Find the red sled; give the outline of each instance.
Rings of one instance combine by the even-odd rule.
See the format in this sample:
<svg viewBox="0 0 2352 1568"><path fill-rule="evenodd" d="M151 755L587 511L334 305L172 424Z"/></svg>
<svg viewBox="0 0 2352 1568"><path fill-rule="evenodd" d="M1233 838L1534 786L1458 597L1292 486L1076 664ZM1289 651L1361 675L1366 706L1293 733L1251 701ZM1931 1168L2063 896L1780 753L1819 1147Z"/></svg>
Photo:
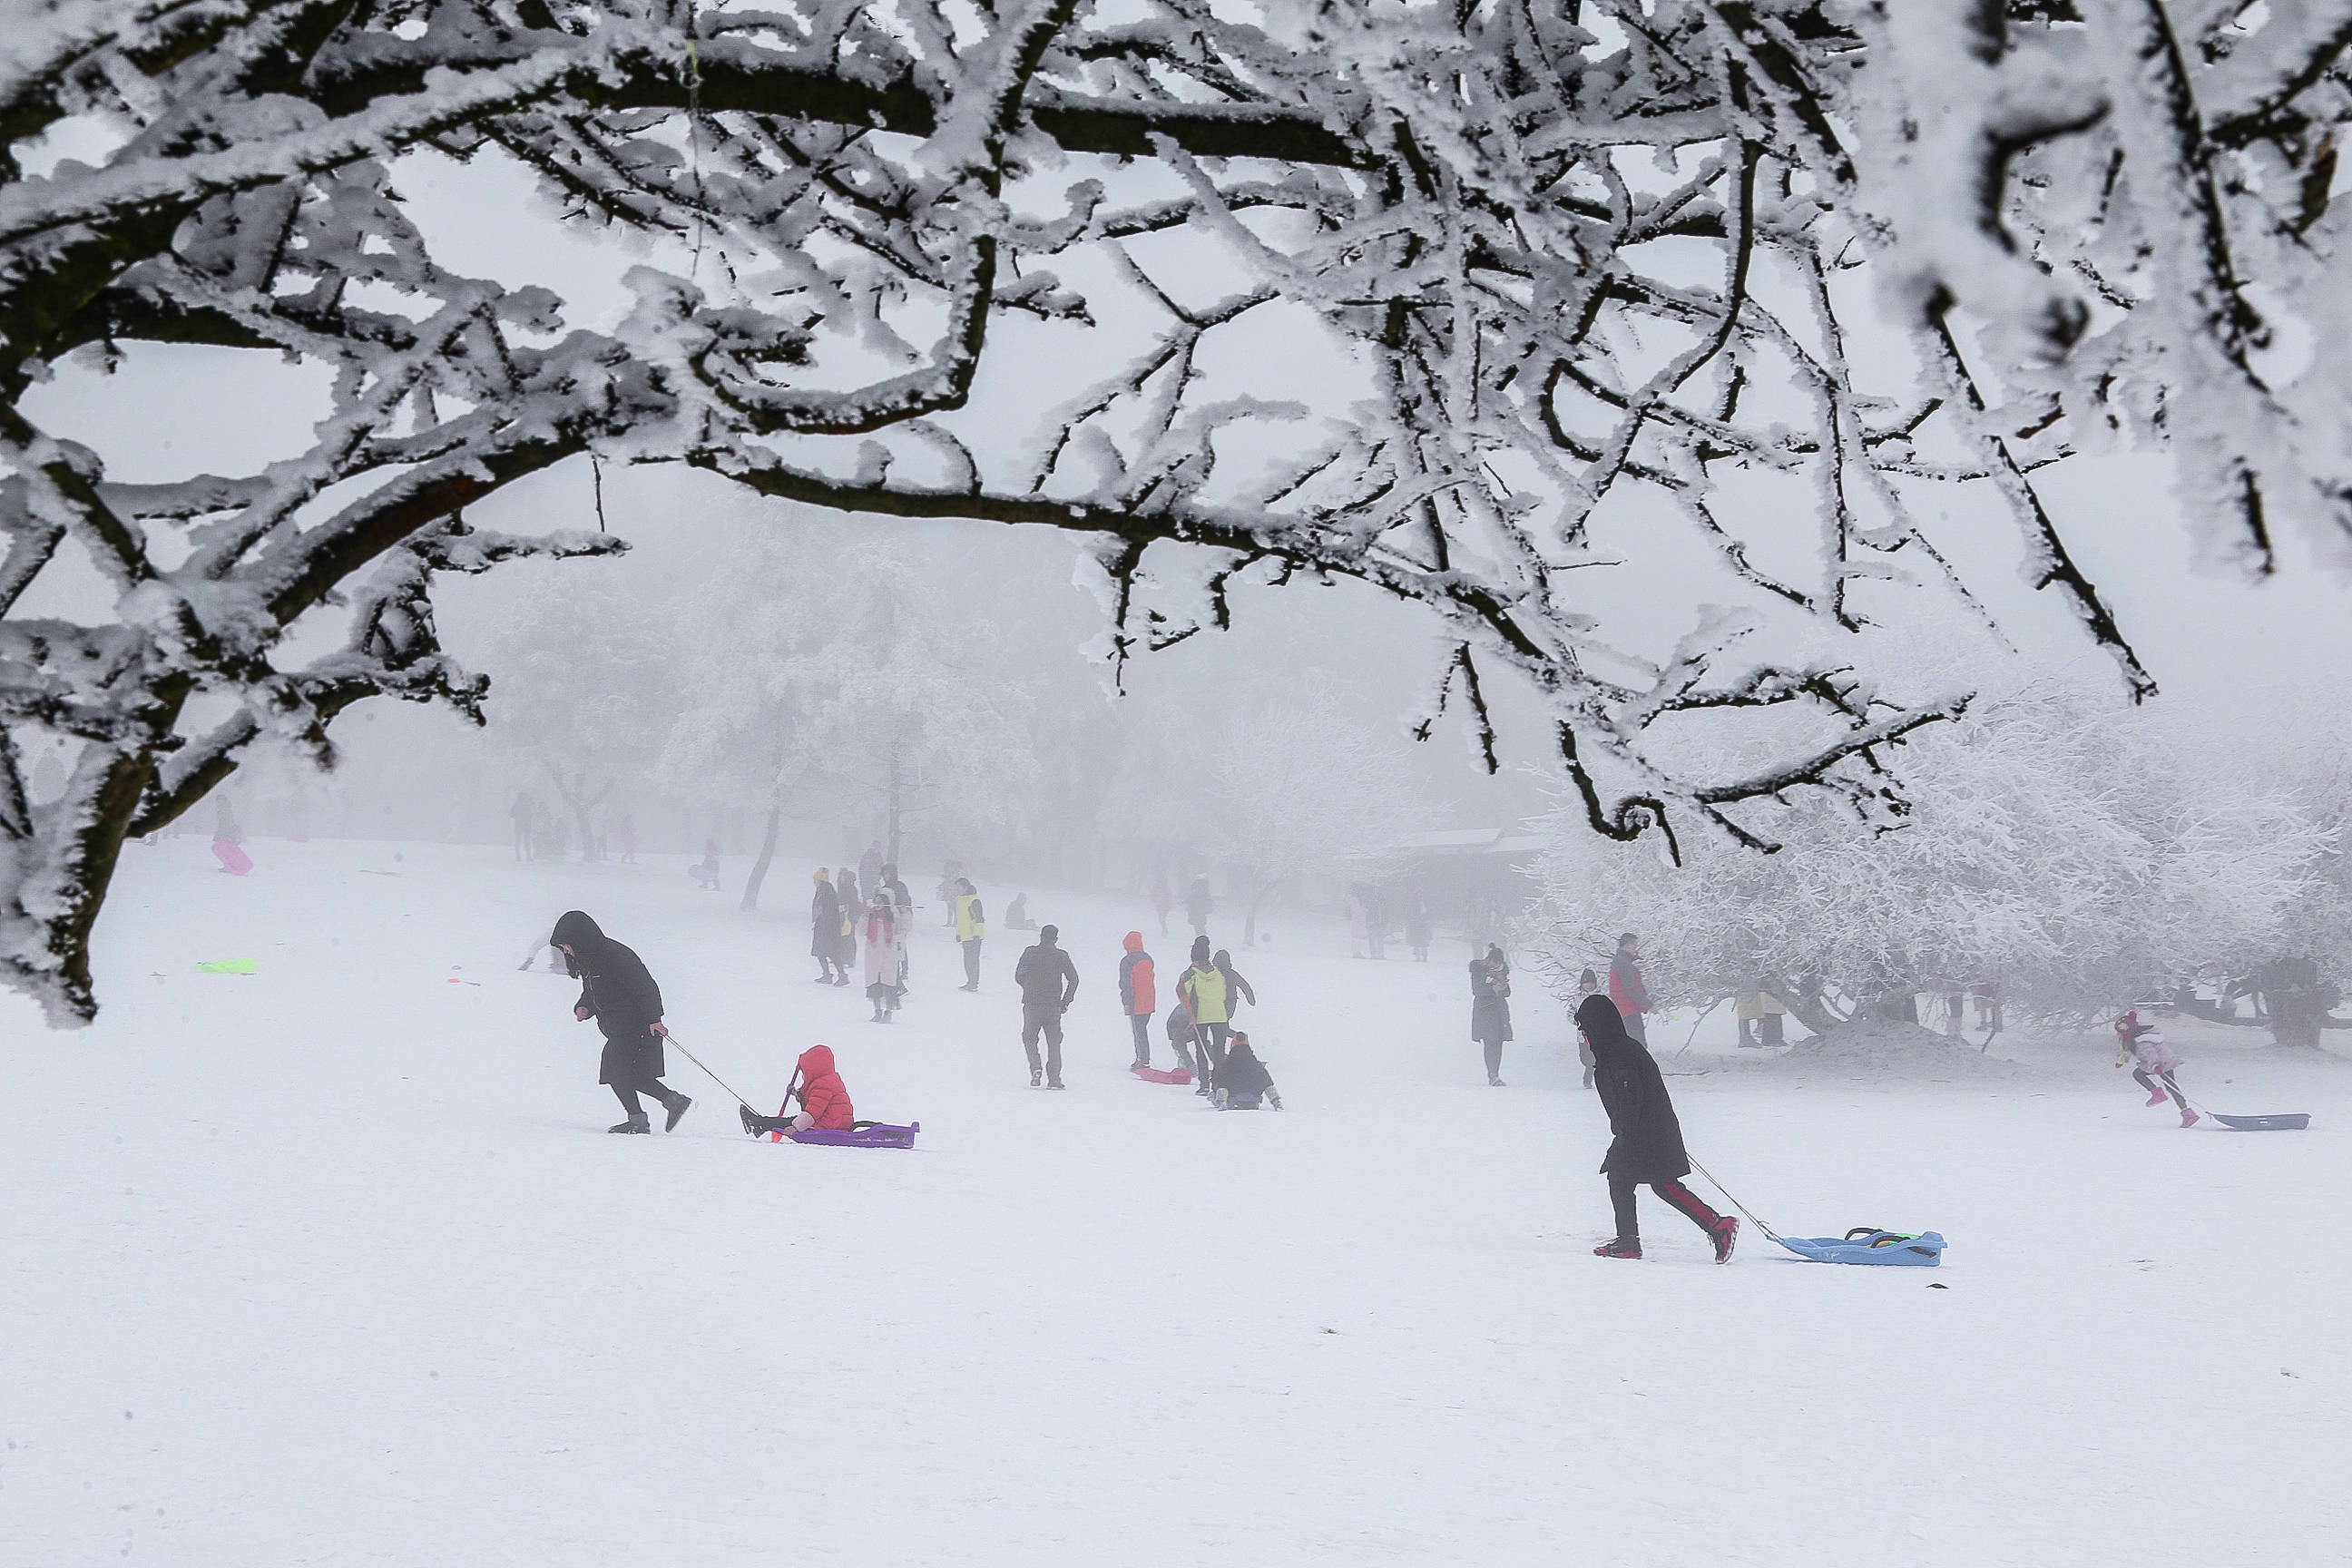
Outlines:
<svg viewBox="0 0 2352 1568"><path fill-rule="evenodd" d="M253 863L236 841L226 838L214 840L212 848L223 869L231 875L242 877L253 870Z"/></svg>
<svg viewBox="0 0 2352 1568"><path fill-rule="evenodd" d="M1194 1074L1188 1068L1161 1069L1142 1066L1131 1067L1130 1070L1139 1080L1156 1083L1187 1085L1194 1082Z"/></svg>

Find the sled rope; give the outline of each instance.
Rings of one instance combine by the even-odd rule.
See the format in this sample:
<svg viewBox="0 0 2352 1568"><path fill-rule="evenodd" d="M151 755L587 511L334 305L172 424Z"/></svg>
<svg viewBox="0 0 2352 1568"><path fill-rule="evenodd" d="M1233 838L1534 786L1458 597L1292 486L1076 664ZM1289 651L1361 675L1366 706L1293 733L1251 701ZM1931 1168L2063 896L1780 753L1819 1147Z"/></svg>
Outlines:
<svg viewBox="0 0 2352 1568"><path fill-rule="evenodd" d="M689 1050L671 1033L663 1037L667 1043L675 1047L695 1066L743 1107L749 1109L748 1102Z"/></svg>
<svg viewBox="0 0 2352 1568"><path fill-rule="evenodd" d="M1744 1205L1702 1164L1693 1158L1691 1165L1737 1209L1767 1237L1778 1243L1783 1239Z"/></svg>

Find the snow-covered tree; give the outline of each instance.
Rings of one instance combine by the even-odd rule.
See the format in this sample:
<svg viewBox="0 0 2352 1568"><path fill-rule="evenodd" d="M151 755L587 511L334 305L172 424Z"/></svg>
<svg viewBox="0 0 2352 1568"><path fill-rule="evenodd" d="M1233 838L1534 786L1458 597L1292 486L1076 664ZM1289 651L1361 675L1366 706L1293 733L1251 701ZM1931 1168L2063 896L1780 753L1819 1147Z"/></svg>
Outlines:
<svg viewBox="0 0 2352 1568"><path fill-rule="evenodd" d="M1817 1031L1839 1021L1824 996L1864 1006L1919 993L1992 988L2013 1015L2074 1018L2169 995L2184 980L2219 966L2244 967L2273 955L2333 833L2291 791L2257 789L2198 764L2189 747L2081 693L2038 685L1990 700L1906 748L1915 810L1901 827L1873 837L1811 798L1792 801L1771 825L1785 850L1759 857L1711 839L1677 868L1557 822L1542 865L1541 941L1560 977L1609 954L1620 931L1639 932L1650 989L1666 1003L1711 1001L1766 980Z"/></svg>
<svg viewBox="0 0 2352 1568"><path fill-rule="evenodd" d="M1963 688L1896 707L1821 645L1946 568L1908 500L1919 487L1982 480L2009 501L2032 580L2068 599L2138 691L2152 685L2036 493L2032 470L2092 437L2168 441L2217 550L2263 572L2283 526L2341 552L2352 453L2334 135L2347 114L2344 6L2173 0L1478 0L1453 6L1051 1L792 0L779 7L638 0L10 0L0 66L0 964L63 1021L92 1011L86 945L122 839L184 814L267 731L326 755L333 715L370 694L475 707L483 688L434 638L431 574L616 546L592 533L508 540L468 532L464 510L569 460L690 464L772 495L861 513L1034 523L1097 536L1123 655L1224 618L1235 580L1353 577L1433 611L1452 639L1442 694L1483 714L1482 679L1507 670L1536 689L1589 826L1622 838L1690 816L1760 843L1759 802L1809 786L1878 818L1895 807L1874 748L1957 710ZM255 470L124 484L108 473L102 431L44 415L49 378L147 374L153 342L206 346L330 392L305 447ZM619 320L567 310L554 262L517 257L518 284L447 267L410 176L448 175L488 203L528 171L578 237L638 236ZM1653 731L1759 706L1811 717L1734 772L1670 764ZM1604 563L1674 560L1695 541L1718 569L1670 626L1611 618ZM1919 375L1847 351L1858 302L1874 288L1918 344ZM76 747L65 794L29 803L16 758L60 733ZM341 651L311 658L315 620L350 619Z"/></svg>

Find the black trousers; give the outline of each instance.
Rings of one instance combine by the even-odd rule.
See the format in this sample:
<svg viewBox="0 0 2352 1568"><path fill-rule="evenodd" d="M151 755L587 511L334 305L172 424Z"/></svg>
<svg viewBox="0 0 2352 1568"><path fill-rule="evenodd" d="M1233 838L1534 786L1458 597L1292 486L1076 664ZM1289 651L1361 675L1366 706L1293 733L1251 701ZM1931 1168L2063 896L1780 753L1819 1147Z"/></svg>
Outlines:
<svg viewBox="0 0 2352 1568"><path fill-rule="evenodd" d="M1642 1183L1614 1171L1608 1175L1608 1184L1615 1217L1618 1240L1636 1241L1639 1236L1635 1200L1637 1188ZM1654 1193L1709 1234L1722 1217L1682 1184L1678 1179L1650 1184Z"/></svg>
<svg viewBox="0 0 2352 1568"><path fill-rule="evenodd" d="M1222 1069L1226 1047L1231 1032L1230 1023L1217 1022L1199 1024L1196 1027L1196 1045L1200 1060L1199 1071L1204 1086L1213 1089L1217 1074Z"/></svg>
<svg viewBox="0 0 2352 1568"><path fill-rule="evenodd" d="M979 984L982 939L963 941L961 944L968 985L976 989Z"/></svg>
<svg viewBox="0 0 2352 1568"><path fill-rule="evenodd" d="M1129 1015L1135 1055L1136 1066L1149 1066L1150 1058L1150 1031L1152 1021L1151 1016L1148 1014Z"/></svg>
<svg viewBox="0 0 2352 1568"><path fill-rule="evenodd" d="M1486 1071L1490 1080L1498 1077L1504 1042L1497 1040L1490 1040L1484 1043L1484 1057Z"/></svg>
<svg viewBox="0 0 2352 1568"><path fill-rule="evenodd" d="M672 1102L674 1093L656 1078L642 1077L630 1083L616 1083L610 1086L628 1117L636 1118L646 1114L639 1098L641 1094L651 1098L667 1107Z"/></svg>

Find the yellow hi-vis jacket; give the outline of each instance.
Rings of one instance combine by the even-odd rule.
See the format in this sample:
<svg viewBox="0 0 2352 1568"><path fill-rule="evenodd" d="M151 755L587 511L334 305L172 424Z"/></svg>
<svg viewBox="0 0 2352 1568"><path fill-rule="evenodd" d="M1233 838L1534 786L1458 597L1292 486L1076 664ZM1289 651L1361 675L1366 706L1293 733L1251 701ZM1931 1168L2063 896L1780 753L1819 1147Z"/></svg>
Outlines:
<svg viewBox="0 0 2352 1568"><path fill-rule="evenodd" d="M981 941L986 932L978 896L973 894L960 894L955 896L953 905L956 937L959 942Z"/></svg>

